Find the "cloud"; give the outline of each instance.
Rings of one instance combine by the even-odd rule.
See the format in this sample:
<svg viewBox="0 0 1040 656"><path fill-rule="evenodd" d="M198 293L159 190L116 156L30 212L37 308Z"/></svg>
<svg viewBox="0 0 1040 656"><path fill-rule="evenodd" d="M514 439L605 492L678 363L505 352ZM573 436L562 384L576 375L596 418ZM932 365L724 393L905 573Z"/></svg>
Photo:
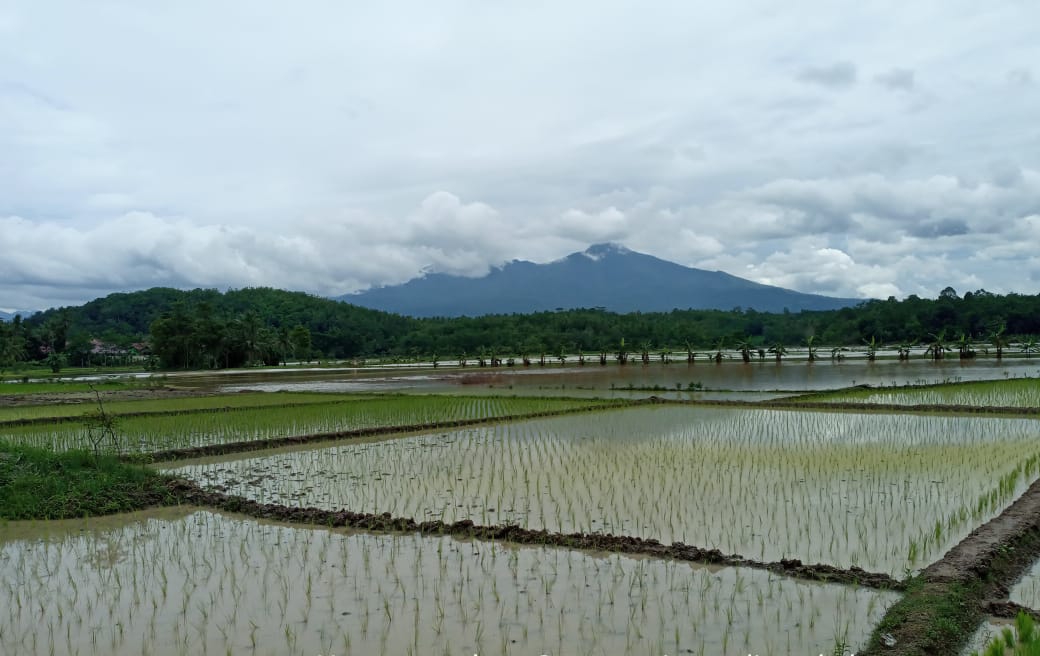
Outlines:
<svg viewBox="0 0 1040 656"><path fill-rule="evenodd" d="M887 72L876 75L874 79L879 84L891 90L904 91L913 91L915 84L915 74L913 70L902 68L894 68Z"/></svg>
<svg viewBox="0 0 1040 656"><path fill-rule="evenodd" d="M705 6L668 1L651 13L624 3L497 3L491 11L474 11L471 2L379 4L324 3L306 12L274 8L243 15L232 6L173 3L146 10L128 4L10 1L0 10L0 305L28 308L83 301L108 292L157 285L225 287L264 284L331 295L401 281L432 270L475 276L514 258L546 262L608 240L679 262L846 296L899 293L933 295L948 284L1034 293L1040 239L1028 218L1040 215L1040 133L1035 118L1040 89L1023 63L1036 61L1034 30L1040 10L1028 3L947 5L930 3L841 6L819 0L780 13L755 2Z"/></svg>
<svg viewBox="0 0 1040 656"><path fill-rule="evenodd" d="M840 88L852 86L857 81L857 69L851 62L839 62L828 66L810 67L803 68L797 75L797 80L830 88Z"/></svg>

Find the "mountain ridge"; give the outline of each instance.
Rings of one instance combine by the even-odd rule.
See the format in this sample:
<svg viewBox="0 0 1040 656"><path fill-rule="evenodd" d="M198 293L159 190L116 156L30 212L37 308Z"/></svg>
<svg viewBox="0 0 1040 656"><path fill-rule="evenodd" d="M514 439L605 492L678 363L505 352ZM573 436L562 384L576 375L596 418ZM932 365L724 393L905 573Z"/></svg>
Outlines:
<svg viewBox="0 0 1040 656"><path fill-rule="evenodd" d="M523 313L593 307L620 313L639 312L665 312L677 309L706 309L727 310L739 307L766 312L837 309L856 305L866 300L815 295L753 282L721 271L708 271L685 266L631 250L619 244L599 243L544 265L518 259L491 269L484 277L470 278L440 273L429 273L400 285L375 288L333 298L364 307L417 317L449 317Z"/></svg>

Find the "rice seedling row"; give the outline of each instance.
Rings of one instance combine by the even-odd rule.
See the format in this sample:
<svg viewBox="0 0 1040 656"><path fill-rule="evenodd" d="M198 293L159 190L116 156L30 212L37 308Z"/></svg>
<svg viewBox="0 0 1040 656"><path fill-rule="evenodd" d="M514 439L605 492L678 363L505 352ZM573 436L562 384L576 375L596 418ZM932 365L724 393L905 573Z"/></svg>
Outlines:
<svg viewBox="0 0 1040 656"><path fill-rule="evenodd" d="M615 534L686 543L767 561L791 558L902 575L933 560L979 525L1000 512L1038 476L1040 425L1031 420L701 408L653 407L513 423L374 442L293 451L252 458L216 459L169 470L214 489L266 503L390 514L421 522L470 520L481 525L512 525L552 531Z"/></svg>
<svg viewBox="0 0 1040 656"><path fill-rule="evenodd" d="M142 519L120 527L83 531L72 525L66 534L32 539L0 539L0 592L9 602L0 608L0 651L7 653L93 654L304 653L348 654L569 653L830 653L863 642L872 625L899 595L851 586L798 582L754 569L697 567L690 564L566 550L409 535L376 535L288 527L199 511L182 519Z"/></svg>
<svg viewBox="0 0 1040 656"><path fill-rule="evenodd" d="M423 426L488 418L558 412L598 406L603 402L585 400L529 398L428 396L373 397L364 401L301 406L290 408L247 408L227 413L202 412L190 414L164 415L125 418L118 425L117 444L111 446L114 451L124 454L143 454L174 449L184 449L239 442L268 440L285 437L328 434L374 428ZM87 448L91 445L88 428L82 425L63 423L57 424L0 427L0 440L56 450Z"/></svg>
<svg viewBox="0 0 1040 656"><path fill-rule="evenodd" d="M921 387L877 388L846 390L831 393L817 394L800 397L796 401L809 401L829 403L853 403L893 405L950 406L965 406L999 408L1040 408L1040 378L1027 378L992 381L982 381Z"/></svg>
<svg viewBox="0 0 1040 656"><path fill-rule="evenodd" d="M328 404L367 399L366 395L353 395L313 393L278 392L274 393L245 393L156 399L104 401L104 409L113 415L128 416L150 414L172 414L211 410L226 410L267 407L288 407L312 404ZM0 425L22 422L42 423L51 420L79 420L84 413L97 410L95 398L84 398L81 402L73 403L28 405L0 408Z"/></svg>

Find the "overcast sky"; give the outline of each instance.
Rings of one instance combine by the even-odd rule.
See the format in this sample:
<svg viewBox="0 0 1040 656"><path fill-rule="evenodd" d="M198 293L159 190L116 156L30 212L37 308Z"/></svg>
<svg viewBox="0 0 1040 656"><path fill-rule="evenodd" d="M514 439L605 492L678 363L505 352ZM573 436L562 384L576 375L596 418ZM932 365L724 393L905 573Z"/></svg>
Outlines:
<svg viewBox="0 0 1040 656"><path fill-rule="evenodd" d="M263 285L333 295L404 281L429 270L477 275L514 258L545 262L605 240L681 263L808 292L857 297L934 296L944 287L1038 294L1040 281L1040 6L1035 0L910 2L652 2L489 0L466 2L179 2L6 0L0 4L0 308L34 309L84 302L100 295L157 286L226 288Z"/></svg>

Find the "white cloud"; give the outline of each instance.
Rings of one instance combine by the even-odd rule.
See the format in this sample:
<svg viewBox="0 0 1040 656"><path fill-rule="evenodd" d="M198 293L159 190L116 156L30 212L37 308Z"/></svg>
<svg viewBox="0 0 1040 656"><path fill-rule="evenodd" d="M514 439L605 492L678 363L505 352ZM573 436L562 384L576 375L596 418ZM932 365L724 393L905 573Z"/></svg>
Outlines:
<svg viewBox="0 0 1040 656"><path fill-rule="evenodd" d="M780 11L764 0L727 5L665 2L650 8L617 2L527 3L319 3L305 10L261 3L254 11L194 1L144 8L122 2L12 1L0 10L0 303L13 308L80 302L103 293L158 284L219 287L264 284L330 294L403 281L426 270L476 275L513 258L549 261L594 242L613 241L676 261L843 296L933 294L950 283L1035 293L1039 244L1031 217L1040 216L1040 88L1029 65L1040 58L1033 32L1040 10L1027 3L885 2L843 6L820 1Z"/></svg>

